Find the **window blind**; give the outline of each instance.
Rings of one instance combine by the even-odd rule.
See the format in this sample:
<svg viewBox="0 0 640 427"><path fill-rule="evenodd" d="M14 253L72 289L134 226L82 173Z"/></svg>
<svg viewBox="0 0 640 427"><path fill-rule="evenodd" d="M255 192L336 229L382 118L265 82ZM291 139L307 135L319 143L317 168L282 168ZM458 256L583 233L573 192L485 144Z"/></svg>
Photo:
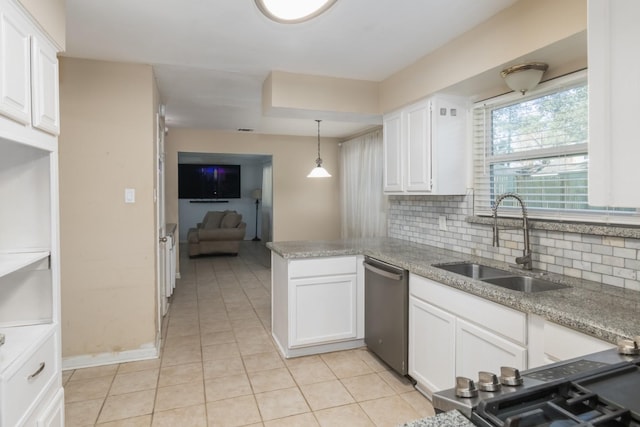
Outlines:
<svg viewBox="0 0 640 427"><path fill-rule="evenodd" d="M513 93L474 105L472 122L474 181L474 214L479 215L490 215L492 206L497 196L507 192L514 192L522 196L532 217L577 221L637 223L639 219L635 209L617 209L589 206L588 199L588 102L586 70L542 84L536 91L524 97ZM501 206L501 215L519 215L520 210L514 199L506 199Z"/></svg>

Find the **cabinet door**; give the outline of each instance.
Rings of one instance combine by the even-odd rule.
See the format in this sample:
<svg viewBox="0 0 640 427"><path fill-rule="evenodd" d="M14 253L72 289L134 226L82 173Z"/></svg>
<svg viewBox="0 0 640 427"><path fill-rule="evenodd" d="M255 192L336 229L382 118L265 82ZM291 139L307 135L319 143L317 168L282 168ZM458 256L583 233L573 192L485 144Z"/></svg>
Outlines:
<svg viewBox="0 0 640 427"><path fill-rule="evenodd" d="M386 192L401 192L403 189L403 168L402 131L401 112L385 115L383 122L384 167L384 186L383 190Z"/></svg>
<svg viewBox="0 0 640 427"><path fill-rule="evenodd" d="M60 388L48 406L38 418L37 427L64 427L64 396L63 389Z"/></svg>
<svg viewBox="0 0 640 427"><path fill-rule="evenodd" d="M407 150L406 159L406 190L410 192L416 191L417 192L431 191L432 176L431 171L431 165L432 161L431 152L430 107L430 101L423 101L408 108L405 113L406 121L405 125Z"/></svg>
<svg viewBox="0 0 640 427"><path fill-rule="evenodd" d="M1 10L0 15L0 113L23 124L29 124L31 120L30 63L30 37L27 24L13 10Z"/></svg>
<svg viewBox="0 0 640 427"><path fill-rule="evenodd" d="M58 63L56 50L47 43L40 40L34 36L32 50L32 84L33 90L32 107L32 122L34 127L57 136L60 130L59 103L59 86Z"/></svg>
<svg viewBox="0 0 640 427"><path fill-rule="evenodd" d="M431 136L432 194L466 194L467 184L467 179L469 172L472 168L467 141L467 109L464 100L457 98L438 96L433 98L431 106Z"/></svg>
<svg viewBox="0 0 640 427"><path fill-rule="evenodd" d="M488 371L498 374L501 366L508 366L526 370L526 349L488 331L462 319L458 319L456 325L456 375L476 379L479 371Z"/></svg>
<svg viewBox="0 0 640 427"><path fill-rule="evenodd" d="M637 82L637 77L640 73L640 57L637 53L637 45L640 38L640 27L637 22L637 18L640 14L640 3L636 0L588 0L588 49L589 97L589 203L598 206L640 207L640 193L638 189L640 178L637 166L637 160L640 156L640 146L637 142L637 119L640 113L640 86Z"/></svg>
<svg viewBox="0 0 640 427"><path fill-rule="evenodd" d="M409 373L418 383L420 387L427 387L423 391L429 393L455 386L455 330L456 320L454 316L427 303L413 296L409 296Z"/></svg>
<svg viewBox="0 0 640 427"><path fill-rule="evenodd" d="M546 363L550 363L582 356L586 354L602 351L617 347L612 344L556 324L545 320L544 329L544 355Z"/></svg>
<svg viewBox="0 0 640 427"><path fill-rule="evenodd" d="M357 281L356 274L348 275L330 276L291 280L289 315L290 324L289 329L289 343L290 347L327 343L356 338L357 334Z"/></svg>

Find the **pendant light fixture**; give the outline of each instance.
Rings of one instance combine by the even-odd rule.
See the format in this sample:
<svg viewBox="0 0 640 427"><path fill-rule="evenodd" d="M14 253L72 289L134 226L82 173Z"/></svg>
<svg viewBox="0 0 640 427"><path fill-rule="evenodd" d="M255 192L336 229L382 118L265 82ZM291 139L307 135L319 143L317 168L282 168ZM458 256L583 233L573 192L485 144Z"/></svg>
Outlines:
<svg viewBox="0 0 640 427"><path fill-rule="evenodd" d="M328 172L322 165L323 162L320 156L320 124L321 120L315 120L318 125L318 136L317 138L318 156L316 160L316 167L312 169L310 173L307 176L307 178L326 178L332 176Z"/></svg>

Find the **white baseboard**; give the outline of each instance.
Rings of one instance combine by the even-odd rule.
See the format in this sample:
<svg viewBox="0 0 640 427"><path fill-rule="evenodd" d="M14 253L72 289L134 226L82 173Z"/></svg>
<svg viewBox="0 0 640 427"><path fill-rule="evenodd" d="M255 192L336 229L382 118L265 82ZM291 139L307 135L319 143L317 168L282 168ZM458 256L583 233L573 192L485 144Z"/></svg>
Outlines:
<svg viewBox="0 0 640 427"><path fill-rule="evenodd" d="M62 362L62 370L67 370L107 365L144 360L154 359L159 357L159 347L151 343L137 350L128 350L120 352L110 352L91 355L84 355L67 357L63 357Z"/></svg>
<svg viewBox="0 0 640 427"><path fill-rule="evenodd" d="M298 357L318 354L360 348L365 346L364 339L351 340L326 344L314 345L306 347L300 347L292 349L287 349L281 344L276 336L272 333L273 340L281 354L286 358L293 358Z"/></svg>

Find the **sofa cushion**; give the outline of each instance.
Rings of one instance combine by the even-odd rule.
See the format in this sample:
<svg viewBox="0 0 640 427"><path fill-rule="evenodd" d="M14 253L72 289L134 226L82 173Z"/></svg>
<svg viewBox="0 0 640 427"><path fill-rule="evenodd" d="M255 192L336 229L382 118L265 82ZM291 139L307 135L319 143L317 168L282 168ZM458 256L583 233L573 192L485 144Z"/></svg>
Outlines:
<svg viewBox="0 0 640 427"><path fill-rule="evenodd" d="M208 211L203 220L203 229L211 229L220 228L221 221L227 212L217 211Z"/></svg>
<svg viewBox="0 0 640 427"><path fill-rule="evenodd" d="M242 220L242 216L241 214L233 213L229 213L225 214L221 221L220 226L220 228L235 228L240 224Z"/></svg>

